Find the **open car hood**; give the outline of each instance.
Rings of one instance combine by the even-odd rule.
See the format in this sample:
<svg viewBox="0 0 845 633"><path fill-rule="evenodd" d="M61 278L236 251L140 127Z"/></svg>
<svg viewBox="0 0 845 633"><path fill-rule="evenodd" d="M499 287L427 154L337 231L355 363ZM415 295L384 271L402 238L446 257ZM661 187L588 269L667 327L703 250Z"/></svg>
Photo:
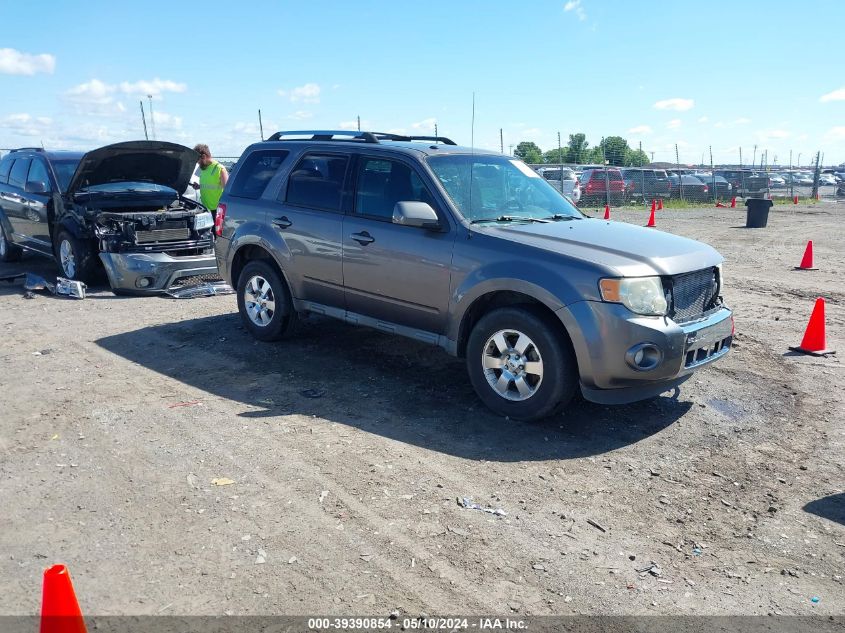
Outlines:
<svg viewBox="0 0 845 633"><path fill-rule="evenodd" d="M188 186L192 174L198 160L198 155L193 149L177 144L159 141L130 141L105 146L87 153L82 158L66 190L67 195L72 195L82 188L116 182L150 182L176 190L180 195Z"/></svg>

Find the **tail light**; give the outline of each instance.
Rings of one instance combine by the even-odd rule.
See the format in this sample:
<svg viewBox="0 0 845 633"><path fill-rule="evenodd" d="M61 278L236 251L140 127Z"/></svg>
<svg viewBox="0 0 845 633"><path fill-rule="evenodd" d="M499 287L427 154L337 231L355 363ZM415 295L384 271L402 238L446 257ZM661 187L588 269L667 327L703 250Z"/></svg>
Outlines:
<svg viewBox="0 0 845 633"><path fill-rule="evenodd" d="M216 236L222 236L223 223L224 223L227 207L225 203L222 203L218 205L215 216L215 226L214 231Z"/></svg>

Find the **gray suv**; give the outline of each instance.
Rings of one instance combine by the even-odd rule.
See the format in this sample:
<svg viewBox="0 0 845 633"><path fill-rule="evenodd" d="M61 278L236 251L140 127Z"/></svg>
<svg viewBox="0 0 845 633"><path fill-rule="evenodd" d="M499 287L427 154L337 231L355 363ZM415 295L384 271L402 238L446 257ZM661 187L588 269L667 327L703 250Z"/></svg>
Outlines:
<svg viewBox="0 0 845 633"><path fill-rule="evenodd" d="M509 156L457 146L447 138L340 131L280 132L247 148L234 170L217 211L215 251L220 274L237 289L238 308L245 326L260 341L289 337L304 314L321 314L437 345L466 360L469 377L480 399L494 412L524 421L559 413L579 390L588 401L623 404L654 396L683 383L693 371L727 354L733 337L733 317L722 301L722 256L704 243L629 224L587 218L526 164Z"/></svg>

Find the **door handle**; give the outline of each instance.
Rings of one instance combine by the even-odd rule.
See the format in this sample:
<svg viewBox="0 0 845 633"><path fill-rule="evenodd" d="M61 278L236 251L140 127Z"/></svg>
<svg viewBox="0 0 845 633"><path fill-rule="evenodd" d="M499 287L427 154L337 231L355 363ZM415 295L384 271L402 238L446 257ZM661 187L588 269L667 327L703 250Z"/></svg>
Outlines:
<svg viewBox="0 0 845 633"><path fill-rule="evenodd" d="M364 232L352 234L351 238L356 241L362 245L365 245L374 242L375 240L368 232L364 231Z"/></svg>
<svg viewBox="0 0 845 633"><path fill-rule="evenodd" d="M282 216L273 220L273 224L282 229L288 228L293 224L286 216Z"/></svg>

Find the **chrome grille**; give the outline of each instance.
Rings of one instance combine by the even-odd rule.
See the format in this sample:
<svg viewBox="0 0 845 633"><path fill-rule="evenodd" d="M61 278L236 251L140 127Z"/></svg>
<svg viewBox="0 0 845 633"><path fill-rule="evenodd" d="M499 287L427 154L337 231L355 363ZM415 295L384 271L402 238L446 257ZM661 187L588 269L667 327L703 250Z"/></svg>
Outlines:
<svg viewBox="0 0 845 633"><path fill-rule="evenodd" d="M709 268L698 271L669 277L668 289L670 308L670 316L677 322L686 322L697 318L713 307L718 291L717 268Z"/></svg>
<svg viewBox="0 0 845 633"><path fill-rule="evenodd" d="M167 229L144 231L136 231L136 240L138 244L168 241L187 240L190 236L190 230L187 228L174 228L172 229Z"/></svg>

